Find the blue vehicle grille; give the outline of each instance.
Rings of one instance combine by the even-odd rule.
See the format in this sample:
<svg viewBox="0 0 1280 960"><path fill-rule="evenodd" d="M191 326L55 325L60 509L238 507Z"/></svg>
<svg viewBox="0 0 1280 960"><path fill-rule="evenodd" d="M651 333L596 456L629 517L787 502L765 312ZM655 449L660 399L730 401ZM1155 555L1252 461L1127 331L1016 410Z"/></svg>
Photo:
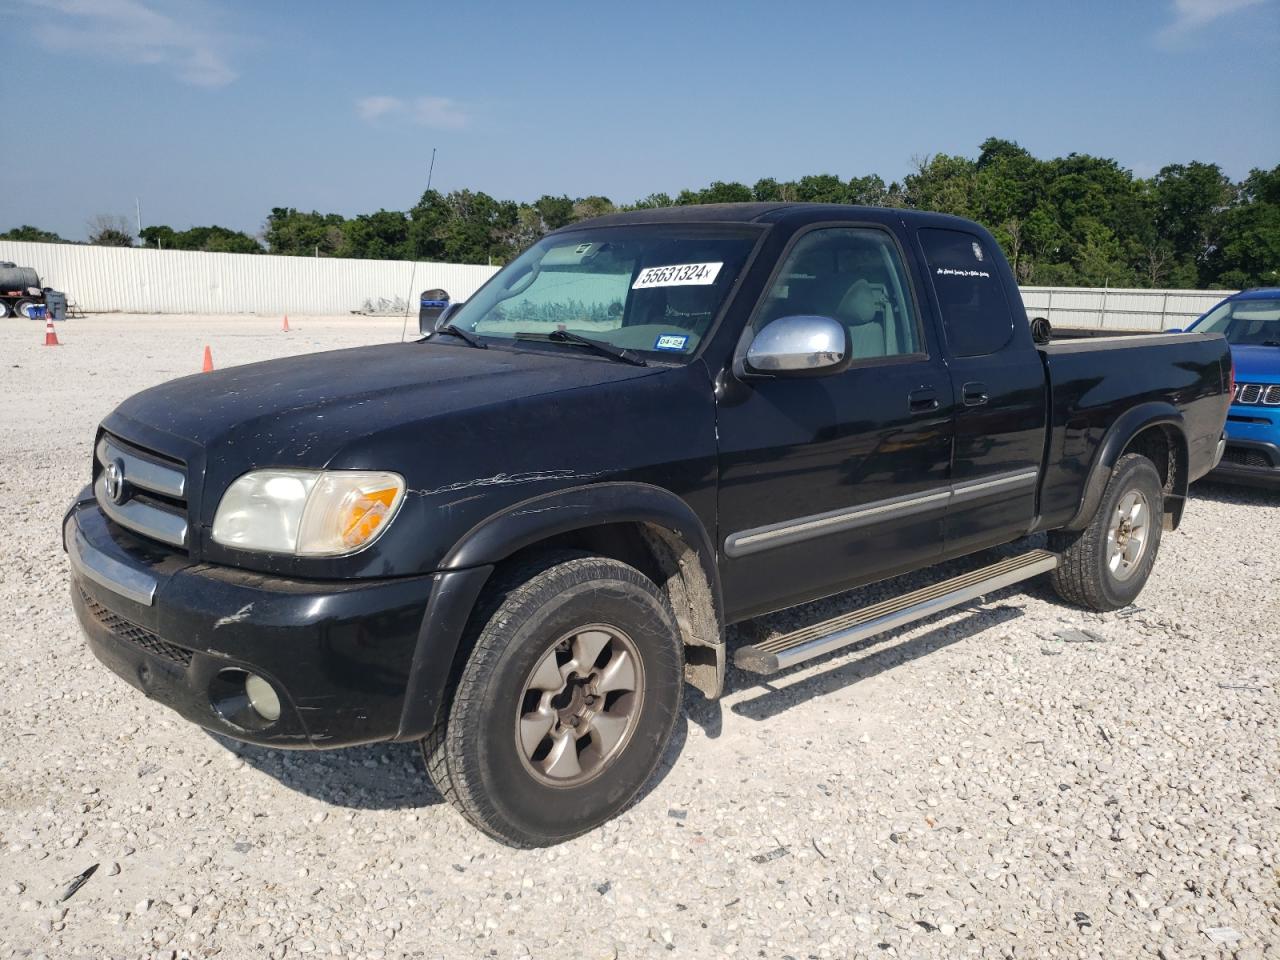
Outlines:
<svg viewBox="0 0 1280 960"><path fill-rule="evenodd" d="M1234 402L1238 404L1249 405L1280 406L1280 384L1239 383L1236 387Z"/></svg>

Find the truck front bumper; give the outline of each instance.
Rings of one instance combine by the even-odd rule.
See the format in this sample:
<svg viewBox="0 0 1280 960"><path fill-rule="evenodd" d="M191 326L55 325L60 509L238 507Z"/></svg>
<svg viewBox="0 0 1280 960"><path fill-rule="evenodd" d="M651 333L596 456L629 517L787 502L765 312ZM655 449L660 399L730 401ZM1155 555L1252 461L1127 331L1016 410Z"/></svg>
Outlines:
<svg viewBox="0 0 1280 960"><path fill-rule="evenodd" d="M431 596L445 575L334 582L292 580L193 562L130 535L111 524L91 499L81 496L64 518L64 544L71 560L71 599L93 654L114 672L150 697L207 729L247 742L280 747L332 747L424 735L434 716L452 659L432 659L436 641L425 641ZM275 720L252 708L244 683L251 674L267 681L280 703Z"/></svg>

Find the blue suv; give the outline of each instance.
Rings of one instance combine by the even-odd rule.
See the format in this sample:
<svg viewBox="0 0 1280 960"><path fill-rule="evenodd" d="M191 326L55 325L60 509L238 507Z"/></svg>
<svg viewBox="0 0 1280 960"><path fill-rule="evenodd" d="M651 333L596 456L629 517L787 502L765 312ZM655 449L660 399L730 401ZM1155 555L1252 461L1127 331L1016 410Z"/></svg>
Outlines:
<svg viewBox="0 0 1280 960"><path fill-rule="evenodd" d="M1280 486L1280 288L1260 288L1241 292L1225 299L1197 320L1188 331L1223 333L1231 346L1235 372L1235 390L1226 423L1227 445L1221 461L1211 476L1221 479Z"/></svg>

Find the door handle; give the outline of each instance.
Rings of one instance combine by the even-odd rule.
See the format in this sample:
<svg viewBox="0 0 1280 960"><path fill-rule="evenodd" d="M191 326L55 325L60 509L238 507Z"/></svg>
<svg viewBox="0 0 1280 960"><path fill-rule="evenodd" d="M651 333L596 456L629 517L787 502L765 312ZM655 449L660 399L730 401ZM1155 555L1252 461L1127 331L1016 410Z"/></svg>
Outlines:
<svg viewBox="0 0 1280 960"><path fill-rule="evenodd" d="M989 400L986 385L977 381L963 384L962 389L962 401L965 406L978 406L986 404Z"/></svg>
<svg viewBox="0 0 1280 960"><path fill-rule="evenodd" d="M926 413L940 408L940 402L936 390L931 387L924 387L909 393L908 397L910 413Z"/></svg>

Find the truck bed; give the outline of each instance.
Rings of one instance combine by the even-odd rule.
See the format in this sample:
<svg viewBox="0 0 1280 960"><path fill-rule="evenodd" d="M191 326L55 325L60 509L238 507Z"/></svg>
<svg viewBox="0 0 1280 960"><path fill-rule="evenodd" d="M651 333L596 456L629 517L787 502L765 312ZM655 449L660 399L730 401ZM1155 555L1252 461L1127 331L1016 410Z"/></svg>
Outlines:
<svg viewBox="0 0 1280 960"><path fill-rule="evenodd" d="M1225 340L1219 335L1153 334L1069 340L1037 346L1045 367L1049 426L1040 502L1040 527L1050 529L1069 522L1083 502L1088 475L1097 459L1106 454L1103 442L1110 428L1123 416L1163 409L1170 423L1178 423L1187 439L1186 468L1191 481L1212 469L1229 396L1225 385L1230 376L1230 352Z"/></svg>

